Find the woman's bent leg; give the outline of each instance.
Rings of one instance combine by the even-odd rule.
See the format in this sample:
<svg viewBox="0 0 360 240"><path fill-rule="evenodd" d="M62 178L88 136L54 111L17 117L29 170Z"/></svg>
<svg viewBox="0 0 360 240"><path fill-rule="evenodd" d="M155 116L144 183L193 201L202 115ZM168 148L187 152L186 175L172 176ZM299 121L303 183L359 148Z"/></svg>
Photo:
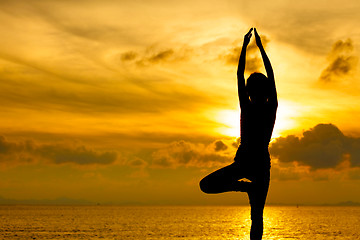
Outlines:
<svg viewBox="0 0 360 240"><path fill-rule="evenodd" d="M241 182L237 180L244 178L243 170L238 163L234 162L234 163L218 170L214 172L203 178L200 182L200 187L202 191L206 193L213 194L231 191L247 191L250 183L246 182Z"/></svg>

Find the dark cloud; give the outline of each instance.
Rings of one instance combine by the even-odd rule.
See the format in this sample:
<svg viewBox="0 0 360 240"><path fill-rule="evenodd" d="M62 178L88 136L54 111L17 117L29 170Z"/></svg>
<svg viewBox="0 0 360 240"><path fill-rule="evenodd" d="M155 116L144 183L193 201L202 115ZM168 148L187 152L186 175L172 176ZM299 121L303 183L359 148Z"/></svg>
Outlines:
<svg viewBox="0 0 360 240"><path fill-rule="evenodd" d="M152 56L148 59L151 62L156 62L163 61L168 59L174 54L174 50L170 49L162 51L161 51Z"/></svg>
<svg viewBox="0 0 360 240"><path fill-rule="evenodd" d="M122 54L121 53L121 57L120 55L122 61L129 61L134 60L137 56L138 54L136 52L132 51L127 51L129 52L126 52Z"/></svg>
<svg viewBox="0 0 360 240"><path fill-rule="evenodd" d="M223 141L219 140L214 143L215 145L215 150L216 152L221 151L223 151L227 149L228 147Z"/></svg>
<svg viewBox="0 0 360 240"><path fill-rule="evenodd" d="M323 70L319 79L320 81L325 82L330 82L338 77L342 77L349 74L355 69L357 62L357 57L352 55L353 49L353 44L351 39L347 39L346 41L339 40L334 44L330 53L328 57L330 62L328 66Z"/></svg>
<svg viewBox="0 0 360 240"><path fill-rule="evenodd" d="M284 163L289 162L296 162L301 165L309 166L313 169L317 169L334 168L344 161L345 157L350 155L351 166L355 167L360 165L360 138L357 138L346 136L335 126L331 124L319 124L307 131L303 132L303 136L299 137L292 135L277 138L274 143L271 144L270 149L271 155L279 159L279 161Z"/></svg>
<svg viewBox="0 0 360 240"><path fill-rule="evenodd" d="M248 46L247 51L247 53L252 54L255 52L259 51L257 46L256 43L254 36L252 37L253 39ZM262 44L266 49L267 45L269 42L270 41L267 36L264 35L260 35Z"/></svg>
<svg viewBox="0 0 360 240"><path fill-rule="evenodd" d="M247 72L254 72L259 71L263 63L262 59L256 55L257 51L259 51L255 41L254 39L248 46L247 48L246 69ZM228 50L226 54L220 54L219 59L223 61L224 60L226 64L231 65L238 65L239 58L241 51L241 47L242 41L237 40L234 44L235 46ZM264 47L266 47L269 41L267 37L262 35L261 37L262 41Z"/></svg>
<svg viewBox="0 0 360 240"><path fill-rule="evenodd" d="M218 56L220 60L225 60L225 63L231 65L237 65L238 63L241 50L241 47L237 46L238 47L233 47L229 50L228 50L226 54Z"/></svg>
<svg viewBox="0 0 360 240"><path fill-rule="evenodd" d="M246 70L244 71L251 73L255 72L259 72L260 66L261 68L262 60L260 58L256 57L250 57L250 58L246 60Z"/></svg>
<svg viewBox="0 0 360 240"><path fill-rule="evenodd" d="M209 167L216 166L221 166L232 161L234 153L232 152L229 153L221 151L221 153L215 150L212 143L208 145L201 144L197 144L181 140L170 144L166 147L152 153L152 167L168 167L175 168L181 166ZM221 147L225 150L224 146Z"/></svg>
<svg viewBox="0 0 360 240"><path fill-rule="evenodd" d="M56 145L44 145L36 148L33 152L37 155L49 160L53 163L57 164L66 163L73 163L81 165L98 164L105 165L113 163L117 159L117 154L114 152L98 152L91 149L87 149L86 147L82 146L76 148L72 148L64 146Z"/></svg>
<svg viewBox="0 0 360 240"><path fill-rule="evenodd" d="M113 163L117 158L117 153L108 151L106 152L98 151L84 147L86 146L71 147L66 145L54 144L37 144L32 141L21 141L17 142L9 141L4 137L0 135L0 154L2 163L11 164L19 164L27 162L30 158L32 163L33 162L44 160L46 162L55 164L70 163L81 165L100 164L104 165Z"/></svg>
<svg viewBox="0 0 360 240"><path fill-rule="evenodd" d="M120 54L120 58L123 63L126 62L130 63L131 62L136 63L137 66L140 67L152 66L153 64L157 64L169 62L175 62L184 60L189 58L190 54L193 50L186 46L181 47L177 49L168 48L164 50L153 46L147 48L144 52L127 51Z"/></svg>
<svg viewBox="0 0 360 240"><path fill-rule="evenodd" d="M142 168L148 165L148 163L144 160L140 158L136 157L132 159L126 164L129 166L137 168Z"/></svg>
<svg viewBox="0 0 360 240"><path fill-rule="evenodd" d="M353 50L353 44L351 39L347 39L346 41L338 40L340 41L335 42L332 48L332 50L330 54L334 55L338 54L347 53L351 53Z"/></svg>
<svg viewBox="0 0 360 240"><path fill-rule="evenodd" d="M29 152L34 150L34 143L31 141L15 142L11 142L7 140L4 136L0 136L0 154L4 156L5 155L6 155L19 152Z"/></svg>

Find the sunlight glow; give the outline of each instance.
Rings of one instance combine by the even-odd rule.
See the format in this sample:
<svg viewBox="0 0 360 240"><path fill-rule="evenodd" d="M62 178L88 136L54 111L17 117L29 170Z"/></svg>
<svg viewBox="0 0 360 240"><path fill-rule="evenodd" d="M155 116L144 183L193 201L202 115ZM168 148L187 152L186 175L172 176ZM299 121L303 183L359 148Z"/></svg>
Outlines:
<svg viewBox="0 0 360 240"><path fill-rule="evenodd" d="M232 137L239 137L240 135L240 114L239 110L222 110L218 112L217 113L216 120L222 124L223 125L216 130L216 131L224 135L226 135Z"/></svg>
<svg viewBox="0 0 360 240"><path fill-rule="evenodd" d="M279 99L279 102L275 124L272 136L272 139L277 138L283 135L287 131L296 127L298 124L295 119L295 118L299 116L299 113L297 105L292 102L286 101L280 101Z"/></svg>
<svg viewBox="0 0 360 240"><path fill-rule="evenodd" d="M272 135L272 139L282 136L288 130L298 126L298 124L295 119L299 114L298 108L294 103L287 101L280 101L278 107L276 120L273 133ZM217 128L216 132L232 137L240 137L240 114L239 110L221 110L216 113L216 121L221 122L221 127Z"/></svg>

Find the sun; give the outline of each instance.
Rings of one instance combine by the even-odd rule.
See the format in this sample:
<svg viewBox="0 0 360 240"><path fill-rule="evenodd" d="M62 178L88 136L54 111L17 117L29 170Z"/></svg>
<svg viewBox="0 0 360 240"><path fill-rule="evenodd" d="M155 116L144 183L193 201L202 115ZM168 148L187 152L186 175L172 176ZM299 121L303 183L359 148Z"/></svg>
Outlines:
<svg viewBox="0 0 360 240"><path fill-rule="evenodd" d="M276 120L272 136L272 138L276 138L282 136L283 133L290 130L294 128L298 125L296 121L296 117L300 114L299 113L295 104L291 102L287 101L280 101L278 107ZM227 109L225 110L221 110L217 111L216 116L216 121L221 125L215 129L216 132L230 137L240 137L240 110L235 110Z"/></svg>

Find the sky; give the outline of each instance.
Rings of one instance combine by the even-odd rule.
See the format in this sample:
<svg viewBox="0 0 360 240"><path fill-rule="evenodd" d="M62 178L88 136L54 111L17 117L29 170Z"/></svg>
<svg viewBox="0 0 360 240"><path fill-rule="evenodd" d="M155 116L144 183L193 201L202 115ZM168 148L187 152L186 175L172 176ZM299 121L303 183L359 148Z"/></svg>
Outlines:
<svg viewBox="0 0 360 240"><path fill-rule="evenodd" d="M276 123L269 148L272 160L270 188L267 203L272 204L333 204L346 201L360 202L360 93L359 60L360 50L360 1L290 1L283 0L233 1L204 0L180 1L153 0L149 1L97 1L93 0L67 1L54 0L24 1L0 1L0 4L0 176L0 197L8 199L55 199L60 198L83 199L91 202L121 204L160 204L221 205L248 204L247 195L242 193L227 193L216 195L206 195L200 191L198 181L209 173L232 162L239 142L240 129L236 77L236 68L244 34L252 27L257 27L274 70L279 102ZM265 72L259 52L252 40L248 48L246 76L255 71Z"/></svg>

